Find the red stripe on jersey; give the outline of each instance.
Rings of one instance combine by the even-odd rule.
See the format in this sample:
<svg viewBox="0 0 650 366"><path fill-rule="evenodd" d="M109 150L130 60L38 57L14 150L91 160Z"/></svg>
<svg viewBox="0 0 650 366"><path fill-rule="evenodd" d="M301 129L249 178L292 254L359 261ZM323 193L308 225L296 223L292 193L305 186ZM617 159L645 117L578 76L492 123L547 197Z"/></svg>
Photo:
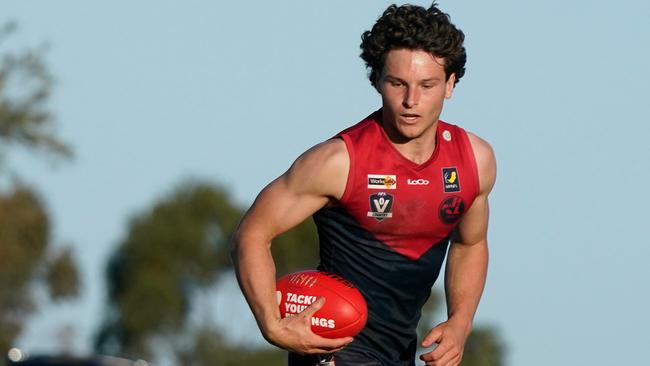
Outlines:
<svg viewBox="0 0 650 366"><path fill-rule="evenodd" d="M479 191L479 181L474 154L466 132L457 126L438 120L436 135L436 147L431 157L423 164L417 164L402 156L388 138L379 121L381 111L377 111L362 121L338 134L346 144L350 160L350 168L345 191L339 203L360 225L398 253L412 260L416 260L432 246L448 236L471 205Z"/></svg>

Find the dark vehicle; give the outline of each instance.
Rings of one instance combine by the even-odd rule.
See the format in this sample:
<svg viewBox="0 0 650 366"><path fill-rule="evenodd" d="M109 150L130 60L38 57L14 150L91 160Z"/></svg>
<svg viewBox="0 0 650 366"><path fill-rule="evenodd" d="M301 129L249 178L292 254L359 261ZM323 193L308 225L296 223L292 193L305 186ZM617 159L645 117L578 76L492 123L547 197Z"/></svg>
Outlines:
<svg viewBox="0 0 650 366"><path fill-rule="evenodd" d="M83 357L84 358L68 356L36 356L32 357L27 357L24 359L13 361L11 359L7 360L9 366L149 366L148 362L141 360L133 361L125 359L105 356Z"/></svg>

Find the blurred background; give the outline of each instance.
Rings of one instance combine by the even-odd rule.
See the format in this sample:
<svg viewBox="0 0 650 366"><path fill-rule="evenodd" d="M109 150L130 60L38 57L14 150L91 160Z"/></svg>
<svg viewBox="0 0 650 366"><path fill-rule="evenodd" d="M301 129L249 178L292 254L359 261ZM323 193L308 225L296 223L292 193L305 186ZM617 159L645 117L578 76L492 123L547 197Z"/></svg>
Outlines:
<svg viewBox="0 0 650 366"><path fill-rule="evenodd" d="M284 365L286 356L265 343L237 286L227 254L229 238L244 210L267 183L284 172L301 152L365 117L380 106L380 99L369 83L359 53L360 34L368 29L391 1L266 2L122 1L109 2L8 0L0 2L0 353L8 355L6 363L49 357L51 364L122 364L191 365ZM466 34L467 70L441 117L488 139L496 151L500 173L491 200L491 260L488 281L462 365L649 365L650 306L646 207L650 206L650 137L646 108L650 94L650 3L630 0L613 4L602 1L492 2L473 3L442 0L438 4ZM317 265L317 240L310 220L277 240L273 248L280 274ZM444 296L438 283L423 313L422 331L444 319ZM411 2L428 7L429 1Z"/></svg>

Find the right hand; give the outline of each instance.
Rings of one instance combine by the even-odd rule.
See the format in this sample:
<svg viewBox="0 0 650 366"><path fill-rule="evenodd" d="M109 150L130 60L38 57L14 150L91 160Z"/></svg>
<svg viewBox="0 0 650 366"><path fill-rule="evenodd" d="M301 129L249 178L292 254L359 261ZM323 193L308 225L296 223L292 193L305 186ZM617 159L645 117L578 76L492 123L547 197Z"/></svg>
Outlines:
<svg viewBox="0 0 650 366"><path fill-rule="evenodd" d="M298 314L293 315L277 320L271 325L267 329L265 337L269 342L288 351L303 355L308 354L323 354L332 353L340 350L353 341L353 337L347 337L331 339L322 337L312 332L311 327L311 317L325 304L325 298L321 297Z"/></svg>

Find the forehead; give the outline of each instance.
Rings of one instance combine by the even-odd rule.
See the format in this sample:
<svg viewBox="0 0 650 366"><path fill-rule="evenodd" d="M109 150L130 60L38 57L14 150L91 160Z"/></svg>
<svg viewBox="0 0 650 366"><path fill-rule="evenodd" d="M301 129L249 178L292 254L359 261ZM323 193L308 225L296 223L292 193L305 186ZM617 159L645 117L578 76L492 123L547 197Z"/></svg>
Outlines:
<svg viewBox="0 0 650 366"><path fill-rule="evenodd" d="M445 75L444 64L444 58L436 57L429 53L423 50L399 49L395 49L387 52L384 64L384 74L400 77L408 75L413 76L424 76L429 77Z"/></svg>

